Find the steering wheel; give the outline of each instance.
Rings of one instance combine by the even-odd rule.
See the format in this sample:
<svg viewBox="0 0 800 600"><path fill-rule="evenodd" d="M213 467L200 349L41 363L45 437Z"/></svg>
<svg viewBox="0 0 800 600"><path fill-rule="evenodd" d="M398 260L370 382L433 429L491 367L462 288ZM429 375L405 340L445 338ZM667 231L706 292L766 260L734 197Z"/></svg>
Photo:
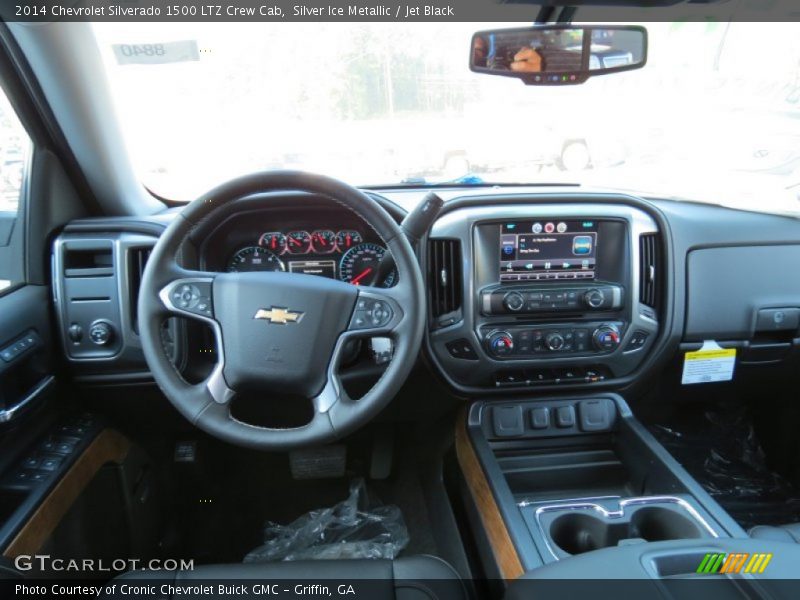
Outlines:
<svg viewBox="0 0 800 600"><path fill-rule="evenodd" d="M285 450L332 442L368 422L396 395L416 360L422 340L425 317L424 281L413 248L394 219L377 203L353 187L328 177L295 171L271 171L240 177L209 191L182 210L157 241L141 280L138 314L142 348L153 377L165 396L188 420L211 435L235 444L263 450ZM287 272L222 273L188 270L177 263L181 248L188 234L202 221L213 219L217 208L257 193L289 190L314 193L328 197L359 215L380 235L394 259L399 276L396 285L390 288L365 288L318 276ZM164 320L174 315L207 322L215 333L218 361L206 380L198 384L188 384L167 357L159 334ZM355 337L390 337L394 346L393 358L376 384L359 400L349 398L337 373L346 343ZM305 398L313 404L313 417L305 426L282 429L263 427L243 422L231 415L231 402L238 392L261 393L268 403L271 389Z"/></svg>

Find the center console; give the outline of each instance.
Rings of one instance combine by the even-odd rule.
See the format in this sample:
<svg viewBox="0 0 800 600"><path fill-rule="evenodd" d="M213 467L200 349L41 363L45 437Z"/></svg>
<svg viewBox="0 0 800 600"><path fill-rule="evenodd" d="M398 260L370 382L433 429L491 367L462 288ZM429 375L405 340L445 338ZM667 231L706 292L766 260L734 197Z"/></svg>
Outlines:
<svg viewBox="0 0 800 600"><path fill-rule="evenodd" d="M507 391L611 383L633 375L653 347L659 332L659 312L663 307L663 255L657 222L642 209L622 204L582 203L578 201L569 203L472 206L446 213L433 227L428 248L429 283L434 299L428 339L431 353L450 383L463 392ZM437 287L450 289L455 301L440 305ZM444 244L449 244L450 260L445 260Z"/></svg>
<svg viewBox="0 0 800 600"><path fill-rule="evenodd" d="M475 530L505 528L508 537L489 535L489 553L482 562L499 566L498 578L513 579L521 574L508 570L509 561L503 558L515 554L523 572L603 549L681 540L711 543L720 539L747 537L744 531L658 443L634 417L624 400L618 395L605 393L591 396L547 397L519 401L477 402L472 405L455 439L458 459L472 505ZM493 502L486 502L487 491L480 492L482 478Z"/></svg>

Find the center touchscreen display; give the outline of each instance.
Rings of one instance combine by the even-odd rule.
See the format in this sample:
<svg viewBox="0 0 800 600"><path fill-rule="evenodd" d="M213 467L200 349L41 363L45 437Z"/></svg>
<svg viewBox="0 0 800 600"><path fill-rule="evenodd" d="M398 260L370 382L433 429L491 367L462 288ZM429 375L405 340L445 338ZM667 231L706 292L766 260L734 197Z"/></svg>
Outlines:
<svg viewBox="0 0 800 600"><path fill-rule="evenodd" d="M507 222L501 225L500 238L500 281L515 281L590 280L595 278L596 253L598 224L595 220L584 220L549 219L545 220Z"/></svg>

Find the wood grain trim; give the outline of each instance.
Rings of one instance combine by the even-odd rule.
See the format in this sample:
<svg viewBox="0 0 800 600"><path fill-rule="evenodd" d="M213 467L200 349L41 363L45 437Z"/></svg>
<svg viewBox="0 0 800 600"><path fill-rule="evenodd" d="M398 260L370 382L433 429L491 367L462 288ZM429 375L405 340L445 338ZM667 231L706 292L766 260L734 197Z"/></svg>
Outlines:
<svg viewBox="0 0 800 600"><path fill-rule="evenodd" d="M112 429L103 429L73 464L43 501L4 551L4 556L11 558L21 555L32 555L41 549L73 504L103 466L111 462L119 464L124 460L130 450L130 443L124 436Z"/></svg>
<svg viewBox="0 0 800 600"><path fill-rule="evenodd" d="M456 421L455 440L457 458L468 488L475 504L484 529L488 538L495 561L502 577L507 580L516 579L525 573L485 475L476 455L467 430L467 411L460 411Z"/></svg>

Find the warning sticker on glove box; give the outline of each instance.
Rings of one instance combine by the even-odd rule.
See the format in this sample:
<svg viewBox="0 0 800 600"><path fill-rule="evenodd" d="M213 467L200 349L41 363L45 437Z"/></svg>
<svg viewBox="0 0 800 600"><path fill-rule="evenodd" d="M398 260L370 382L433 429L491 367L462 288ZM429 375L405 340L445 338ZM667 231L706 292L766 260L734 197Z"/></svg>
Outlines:
<svg viewBox="0 0 800 600"><path fill-rule="evenodd" d="M705 341L702 347L696 351L686 352L685 357L682 378L682 385L692 384L731 381L733 376L736 358L736 348L726 349L722 348L714 341Z"/></svg>

